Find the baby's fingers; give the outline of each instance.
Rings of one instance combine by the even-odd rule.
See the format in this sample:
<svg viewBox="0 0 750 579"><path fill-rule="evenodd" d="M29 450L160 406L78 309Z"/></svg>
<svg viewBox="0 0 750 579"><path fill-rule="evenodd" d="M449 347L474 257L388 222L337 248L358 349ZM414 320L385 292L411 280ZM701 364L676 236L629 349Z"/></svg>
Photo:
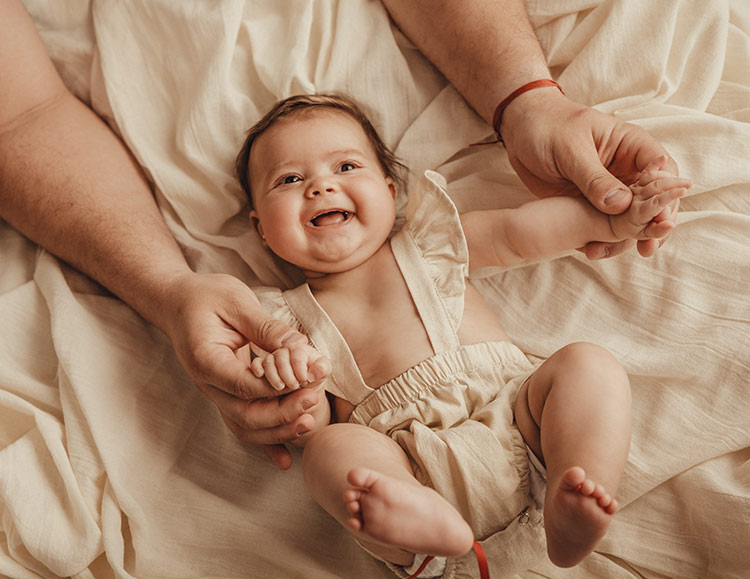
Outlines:
<svg viewBox="0 0 750 579"><path fill-rule="evenodd" d="M635 197L631 209L632 212L631 217L636 223L647 223L659 215L669 205L685 195L687 189L683 187L678 187L662 191L646 198Z"/></svg>
<svg viewBox="0 0 750 579"><path fill-rule="evenodd" d="M641 177L631 188L634 195L643 198L648 198L662 191L678 188L689 189L692 185L692 180L686 178L674 176L663 172L652 172Z"/></svg>
<svg viewBox="0 0 750 579"><path fill-rule="evenodd" d="M280 349L264 358L262 364L266 380L272 388L278 391L282 391L289 385L280 374L279 367L284 365L283 356L284 349Z"/></svg>
<svg viewBox="0 0 750 579"><path fill-rule="evenodd" d="M310 357L319 355L315 349L306 344L293 347L289 349L290 357L290 368L294 375L298 385L303 385L310 381L308 368Z"/></svg>
<svg viewBox="0 0 750 579"><path fill-rule="evenodd" d="M296 375L295 372L292 361L292 356L293 350L286 348L281 348L274 352L275 360L275 366L280 378L286 386L291 389L295 389L299 388L301 382Z"/></svg>
<svg viewBox="0 0 750 579"><path fill-rule="evenodd" d="M314 387L318 385L330 375L332 371L332 367L330 361L324 356L320 355L318 358L311 362L308 368L309 383L308 387Z"/></svg>
<svg viewBox="0 0 750 579"><path fill-rule="evenodd" d="M251 360L250 365L251 372L258 378L264 378L265 372L263 366L263 362L264 358L256 357Z"/></svg>

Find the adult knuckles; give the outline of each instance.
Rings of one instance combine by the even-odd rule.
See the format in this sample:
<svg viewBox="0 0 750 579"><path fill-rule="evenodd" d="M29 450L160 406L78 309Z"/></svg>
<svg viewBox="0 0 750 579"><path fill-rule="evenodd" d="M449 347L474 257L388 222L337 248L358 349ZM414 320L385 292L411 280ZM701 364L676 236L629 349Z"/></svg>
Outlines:
<svg viewBox="0 0 750 579"><path fill-rule="evenodd" d="M291 425L299 416L294 414L291 409L280 403L275 399L264 400L250 401L246 404L241 413L234 418L235 423L244 430L253 432Z"/></svg>

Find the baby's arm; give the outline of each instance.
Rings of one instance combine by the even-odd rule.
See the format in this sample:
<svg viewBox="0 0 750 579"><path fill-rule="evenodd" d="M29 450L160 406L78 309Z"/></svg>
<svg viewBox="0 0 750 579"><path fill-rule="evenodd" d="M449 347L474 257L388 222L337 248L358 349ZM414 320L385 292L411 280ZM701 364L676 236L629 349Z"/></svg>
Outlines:
<svg viewBox="0 0 750 579"><path fill-rule="evenodd" d="M301 387L317 389L320 395L318 404L307 412L313 416L315 423L314 428L297 439L293 443L303 445L311 435L330 423L331 411L323 386L324 382L331 372L330 362L304 340L285 339L284 346L271 353L251 344L251 350L255 355L250 364L251 371L258 378L265 377L267 382L275 389L279 391L288 391L295 390Z"/></svg>
<svg viewBox="0 0 750 579"><path fill-rule="evenodd" d="M632 186L633 200L628 210L620 215L610 216L598 211L582 197L554 197L533 201L513 209L468 212L461 217L470 253L470 269L495 265L508 266L525 260L542 258L564 251L579 248L591 242L615 242L627 239L644 239L665 237L676 225L672 219L655 220L669 204L683 196L691 181L651 167L640 175L638 181Z"/></svg>

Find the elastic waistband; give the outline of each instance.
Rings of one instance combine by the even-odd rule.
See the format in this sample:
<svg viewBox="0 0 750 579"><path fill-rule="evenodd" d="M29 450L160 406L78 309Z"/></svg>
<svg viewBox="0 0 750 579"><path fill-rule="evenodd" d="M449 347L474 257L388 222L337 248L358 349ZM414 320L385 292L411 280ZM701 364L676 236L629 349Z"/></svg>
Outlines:
<svg viewBox="0 0 750 579"><path fill-rule="evenodd" d="M416 400L426 393L447 384L453 384L462 375L469 374L473 375L486 373L492 375L503 374L506 380L532 369L533 365L518 347L506 340L496 342L484 342L467 345L437 354L423 361L381 386L361 403L357 407L352 416L356 422L368 424L371 419L381 413L400 406L407 402Z"/></svg>

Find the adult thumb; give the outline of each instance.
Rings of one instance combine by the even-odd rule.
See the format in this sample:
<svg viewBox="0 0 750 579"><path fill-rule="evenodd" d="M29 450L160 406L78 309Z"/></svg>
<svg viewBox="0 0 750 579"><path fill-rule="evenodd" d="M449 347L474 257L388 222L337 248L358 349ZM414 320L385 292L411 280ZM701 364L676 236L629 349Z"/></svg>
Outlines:
<svg viewBox="0 0 750 579"><path fill-rule="evenodd" d="M265 350L271 352L283 346L288 346L287 340L295 341L297 339L306 341L306 337L295 331L287 325L263 311L254 319L247 333L243 332L248 339Z"/></svg>
<svg viewBox="0 0 750 579"><path fill-rule="evenodd" d="M242 296L247 299L237 300L232 310L232 319L226 320L249 341L270 352L282 347L284 341L291 333L303 337L287 325L270 315L263 307L255 294L247 287L248 295Z"/></svg>
<svg viewBox="0 0 750 579"><path fill-rule="evenodd" d="M625 211L630 205L632 198L632 192L603 166L595 150L585 155L580 152L574 169L569 174L570 178L592 205L604 213L611 214L619 214Z"/></svg>

